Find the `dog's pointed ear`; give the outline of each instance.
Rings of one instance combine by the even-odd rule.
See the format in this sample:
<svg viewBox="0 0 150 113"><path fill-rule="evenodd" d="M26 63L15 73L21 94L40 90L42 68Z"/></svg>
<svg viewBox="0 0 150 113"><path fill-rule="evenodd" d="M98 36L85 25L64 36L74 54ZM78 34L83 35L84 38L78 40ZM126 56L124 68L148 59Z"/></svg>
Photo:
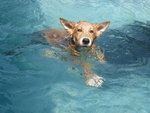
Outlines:
<svg viewBox="0 0 150 113"><path fill-rule="evenodd" d="M98 37L109 27L110 23L110 21L108 21L98 24L94 24L94 25L96 28L96 37Z"/></svg>
<svg viewBox="0 0 150 113"><path fill-rule="evenodd" d="M60 18L60 22L63 26L65 30L66 30L71 34L72 34L75 26L75 23L67 20L63 18Z"/></svg>

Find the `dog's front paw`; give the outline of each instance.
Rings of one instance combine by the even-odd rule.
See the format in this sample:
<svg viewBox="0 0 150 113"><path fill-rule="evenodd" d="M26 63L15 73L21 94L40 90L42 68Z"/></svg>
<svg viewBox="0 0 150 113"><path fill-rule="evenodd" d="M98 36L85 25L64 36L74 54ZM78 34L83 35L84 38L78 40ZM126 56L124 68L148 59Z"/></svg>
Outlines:
<svg viewBox="0 0 150 113"><path fill-rule="evenodd" d="M86 84L90 86L99 87L101 87L104 81L104 79L103 78L98 76L98 75L95 74L90 77L87 77Z"/></svg>

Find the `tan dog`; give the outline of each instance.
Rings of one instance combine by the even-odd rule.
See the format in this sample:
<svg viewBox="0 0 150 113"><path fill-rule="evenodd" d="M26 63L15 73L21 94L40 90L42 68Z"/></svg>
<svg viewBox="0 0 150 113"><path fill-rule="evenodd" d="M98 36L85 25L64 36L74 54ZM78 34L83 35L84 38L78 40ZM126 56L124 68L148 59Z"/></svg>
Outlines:
<svg viewBox="0 0 150 113"><path fill-rule="evenodd" d="M45 30L43 31L44 35L44 37L48 40L51 45L59 46L62 50L68 52L74 58L69 58L61 56L61 58L66 59L64 60L70 61L79 65L83 68L86 78L86 84L90 86L100 87L101 86L103 82L103 78L92 72L92 67L90 63L89 63L87 59L90 58L94 58L101 62L105 62L104 54L101 50L101 49L97 47L94 43L94 40L101 35L107 29L110 24L110 22L109 21L98 24L99 23L94 24L84 21L82 21L75 23L62 18L60 18L60 21L63 26L65 30L57 29L53 29ZM56 40L60 40L62 41L69 38L70 38L65 45L65 47L61 46L61 44L57 42L53 42ZM48 52L47 51L46 56L51 57L52 57L52 52ZM67 48L67 49L65 48L66 46Z"/></svg>

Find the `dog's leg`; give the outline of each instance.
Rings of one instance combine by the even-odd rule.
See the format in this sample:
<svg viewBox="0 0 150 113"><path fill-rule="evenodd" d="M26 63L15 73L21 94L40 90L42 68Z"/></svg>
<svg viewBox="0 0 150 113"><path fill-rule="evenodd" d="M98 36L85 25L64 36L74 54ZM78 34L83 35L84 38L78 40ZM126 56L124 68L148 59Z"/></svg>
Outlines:
<svg viewBox="0 0 150 113"><path fill-rule="evenodd" d="M92 53L96 59L100 62L105 63L106 62L105 57L104 51L101 50L103 49L101 49L97 46L95 45L97 44L93 44L91 48Z"/></svg>
<svg viewBox="0 0 150 113"><path fill-rule="evenodd" d="M100 52L97 54L97 59L99 62L106 63L106 61L104 53Z"/></svg>
<svg viewBox="0 0 150 113"><path fill-rule="evenodd" d="M101 49L97 47L95 50L96 50L96 57L99 62L106 63L106 61L104 51L103 53Z"/></svg>
<svg viewBox="0 0 150 113"><path fill-rule="evenodd" d="M85 73L86 80L86 84L90 86L99 87L101 87L103 83L104 79L96 74L92 72L92 67L90 63L85 61L84 61L81 66L82 66L83 69Z"/></svg>

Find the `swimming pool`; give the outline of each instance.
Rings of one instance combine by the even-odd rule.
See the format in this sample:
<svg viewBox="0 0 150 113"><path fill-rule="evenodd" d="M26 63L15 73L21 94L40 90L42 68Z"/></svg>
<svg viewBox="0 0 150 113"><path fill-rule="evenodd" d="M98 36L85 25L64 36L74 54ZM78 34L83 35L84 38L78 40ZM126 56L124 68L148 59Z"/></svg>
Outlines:
<svg viewBox="0 0 150 113"><path fill-rule="evenodd" d="M150 113L150 54L150 1L146 0L121 0L41 0L0 0L1 5L0 6L0 113ZM44 29L61 27L59 23L59 17L63 17L69 20L74 21L84 20L96 23L96 22L111 21L111 25L109 28L97 42L105 51L107 60L107 64L101 64L97 62L93 62L96 68L93 70L106 79L104 85L100 88L89 87L84 84L84 78L79 74L81 71L79 67L74 71L70 68L75 65L69 62L65 62L59 59L48 59L43 56L44 51L50 47L39 37L33 34Z"/></svg>

